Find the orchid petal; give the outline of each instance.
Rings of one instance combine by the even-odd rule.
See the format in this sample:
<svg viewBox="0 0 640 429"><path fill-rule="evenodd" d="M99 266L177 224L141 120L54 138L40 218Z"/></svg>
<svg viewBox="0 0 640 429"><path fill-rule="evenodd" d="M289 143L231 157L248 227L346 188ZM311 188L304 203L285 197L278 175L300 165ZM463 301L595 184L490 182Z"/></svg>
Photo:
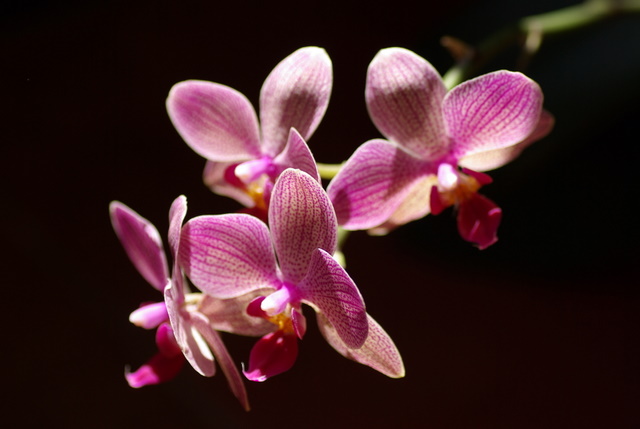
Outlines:
<svg viewBox="0 0 640 429"><path fill-rule="evenodd" d="M396 228L409 222L423 217L429 214L431 209L430 200L431 188L438 183L435 175L430 175L417 180L400 205L384 223L367 231L372 235L384 235Z"/></svg>
<svg viewBox="0 0 640 429"><path fill-rule="evenodd" d="M247 393L241 376L219 334L212 327L207 317L202 314L197 312L192 312L192 324L203 337L213 352L217 362L224 374L233 393L247 412L250 408Z"/></svg>
<svg viewBox="0 0 640 429"><path fill-rule="evenodd" d="M514 145L503 148L480 152L464 157L459 161L459 165L476 171L487 171L498 168L510 162L519 156L523 150L536 141L541 139L551 132L555 121L553 116L547 110L542 110L538 124L532 133L523 141Z"/></svg>
<svg viewBox="0 0 640 429"><path fill-rule="evenodd" d="M213 357L210 351L199 332L192 326L190 313L184 309L184 295L181 288L175 285L170 282L165 288L164 293L167 310L176 341L180 347L186 359L197 372L204 376L213 376L215 373L215 365Z"/></svg>
<svg viewBox="0 0 640 429"><path fill-rule="evenodd" d="M246 207L252 207L256 204L251 196L247 193L245 189L237 186L244 186L239 179L235 178L237 184L230 183L229 179L229 175L234 173L230 169L234 168L239 162L218 162L208 161L205 166L203 177L204 183L216 194L232 198Z"/></svg>
<svg viewBox="0 0 640 429"><path fill-rule="evenodd" d="M177 256L182 223L186 215L187 209L187 201L185 196L182 195L175 199L170 208L169 215L169 222L168 241L172 256L175 262ZM178 269L180 267L174 267L174 276Z"/></svg>
<svg viewBox="0 0 640 429"><path fill-rule="evenodd" d="M346 346L341 339L336 330L323 314L318 314L318 323L321 333L329 344L337 351L344 356L355 361L372 368L391 378L400 378L405 376L405 370L401 356L392 340L389 336L371 316L367 315L368 325L368 336L363 346L357 349L352 349Z"/></svg>
<svg viewBox="0 0 640 429"><path fill-rule="evenodd" d="M252 381L262 382L269 378L282 373L290 369L295 362L298 352L298 340L295 334L285 333L282 329L262 337L253 347L250 356L248 371L243 371L245 376Z"/></svg>
<svg viewBox="0 0 640 429"><path fill-rule="evenodd" d="M307 302L324 315L334 327L345 345L350 348L358 348L362 346L367 338L368 326L364 301L356 285L344 269L328 253L321 249L316 249L313 253L308 276L299 285L299 289L303 302Z"/></svg>
<svg viewBox="0 0 640 429"><path fill-rule="evenodd" d="M155 355L146 363L137 370L133 372L125 371L125 377L129 385L134 388L157 384L168 381L176 377L184 365L185 360L173 336L172 330L168 324L162 324L158 329L156 335L156 342L160 351Z"/></svg>
<svg viewBox="0 0 640 429"><path fill-rule="evenodd" d="M296 128L305 140L312 135L326 111L332 87L332 66L331 61L325 50L317 47L307 47L299 49L280 62L269 75L263 85L260 95L260 116L262 131L263 153L273 157L282 151L286 143L290 128Z"/></svg>
<svg viewBox="0 0 640 429"><path fill-rule="evenodd" d="M191 219L184 225L181 237L179 256L180 264L191 281L202 291L217 298L233 298L260 288L271 286L277 283L276 263L268 228L263 222L249 215L243 214L226 214L214 216L202 216Z"/></svg>
<svg viewBox="0 0 640 429"><path fill-rule="evenodd" d="M500 208L492 201L480 194L474 193L473 195L461 202L458 208L457 221L459 232L463 239L477 244L481 250L486 248L498 241L496 233L501 220L502 212Z"/></svg>
<svg viewBox="0 0 640 429"><path fill-rule="evenodd" d="M289 167L301 170L308 174L320 183L320 177L315 160L307 144L295 128L291 128L287 144L284 149L273 161L282 171Z"/></svg>
<svg viewBox="0 0 640 429"><path fill-rule="evenodd" d="M436 159L445 153L448 145L442 115L441 104L446 92L445 86L440 76L430 63L412 52L401 48L388 48L380 51L372 61L368 70L366 88L366 102L371 119L384 136L425 159Z"/></svg>
<svg viewBox="0 0 640 429"><path fill-rule="evenodd" d="M332 254L336 248L337 225L334 210L325 192L319 183L309 175L299 170L293 169L287 169L281 174L274 187L269 208L269 221L274 246L283 276L283 280L296 285L306 275L313 250L320 248Z"/></svg>
<svg viewBox="0 0 640 429"><path fill-rule="evenodd" d="M167 321L169 316L168 315L165 303L164 302L159 302L142 305L131 313L129 317L130 322L139 327L146 329L152 329Z"/></svg>
<svg viewBox="0 0 640 429"><path fill-rule="evenodd" d="M215 161L232 161L260 156L260 146L259 127L256 114L251 104L243 94L227 86L211 82L194 80L188 80L174 85L169 94L166 105L169 116L179 134L194 151L205 158Z"/></svg>
<svg viewBox="0 0 640 429"><path fill-rule="evenodd" d="M198 312L202 313L208 318L212 328L218 331L224 331L239 335L254 336L262 336L273 331L276 327L274 324L263 318L254 316L247 313L248 306L255 298L267 295L275 291L269 287L264 289L259 289L231 299L222 299L214 298L208 295L204 296L198 308Z"/></svg>
<svg viewBox="0 0 640 429"><path fill-rule="evenodd" d="M160 236L157 230L150 222L122 203L113 200L109 208L112 225L129 258L141 275L155 288L162 291L169 277L168 265Z"/></svg>
<svg viewBox="0 0 640 429"><path fill-rule="evenodd" d="M539 121L543 97L539 85L521 73L502 70L484 75L462 83L451 90L443 100L443 111L448 134L454 142L453 154L459 158L479 152L507 147L523 140L533 132Z"/></svg>
<svg viewBox="0 0 640 429"><path fill-rule="evenodd" d="M359 147L344 165L328 186L327 192L334 206L339 224L348 230L367 229L375 227L383 223L392 216L410 193L414 185L430 173L432 167L424 161L414 156L395 144L384 140L377 139L368 141Z"/></svg>

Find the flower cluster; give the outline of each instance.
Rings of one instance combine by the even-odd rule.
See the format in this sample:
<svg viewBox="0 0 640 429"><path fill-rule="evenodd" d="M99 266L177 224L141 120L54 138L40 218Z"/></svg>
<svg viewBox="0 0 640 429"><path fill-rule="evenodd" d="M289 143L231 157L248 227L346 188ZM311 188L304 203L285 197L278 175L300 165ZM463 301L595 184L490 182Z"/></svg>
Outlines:
<svg viewBox="0 0 640 429"><path fill-rule="evenodd" d="M147 329L156 329L157 354L136 371L125 374L132 388L160 383L174 378L187 361L200 375L213 376L218 363L235 395L246 409L250 409L243 378L260 382L292 368L307 327L303 304L314 309L319 330L328 343L342 355L396 379L406 374L401 357L391 338L367 312L360 290L336 258L339 228L384 234L407 222L455 206L460 236L484 249L496 242L501 209L477 191L492 180L483 172L503 165L516 158L526 146L550 132L554 118L542 108L542 94L537 84L519 72L499 71L472 79L448 91L438 73L426 60L403 48L382 49L369 66L366 84L366 102L371 118L385 139L373 139L360 146L324 190L316 162L307 143L327 110L332 86L332 64L325 51L314 46L297 50L278 64L265 81L260 94L259 117L246 97L232 88L216 83L190 80L174 85L167 100L168 115L187 145L207 160L203 181L217 194L231 197L246 207L238 212L194 217L186 222L186 197L178 196L169 209L168 243L171 259L171 271L158 230L147 220L119 201L110 203L111 224L131 261L141 274L165 298L160 302L144 304L130 315L130 322ZM222 332L258 338L241 374L221 339Z"/></svg>

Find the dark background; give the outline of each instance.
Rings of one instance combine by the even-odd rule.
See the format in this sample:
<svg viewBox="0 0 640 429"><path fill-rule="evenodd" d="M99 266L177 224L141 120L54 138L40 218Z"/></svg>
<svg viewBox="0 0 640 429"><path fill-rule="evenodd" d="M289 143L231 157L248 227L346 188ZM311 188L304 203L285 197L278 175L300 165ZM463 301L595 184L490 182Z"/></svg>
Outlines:
<svg viewBox="0 0 640 429"><path fill-rule="evenodd" d="M496 181L483 191L504 209L499 243L482 252L459 239L451 211L404 226L386 238L354 233L346 245L349 272L361 289L370 312L393 337L405 360L407 378L395 381L339 356L321 339L309 310L310 328L295 368L262 384L247 383L253 410L246 414L231 395L221 374L206 380L187 368L172 383L135 390L128 387L123 376L126 364L136 368L155 352L153 334L129 324L127 315L142 302L161 298L134 270L111 229L107 204L118 198L166 231L169 204L181 193L189 197L189 216L236 211L237 203L211 194L200 181L204 161L182 142L165 114L164 99L174 82L194 78L222 82L244 93L256 106L263 79L281 59L303 45L324 46L334 63L334 90L326 117L309 143L319 162L341 162L363 141L380 136L368 118L363 97L366 68L378 49L396 45L415 50L443 73L453 64L438 39L446 33L475 44L517 18L577 3L567 0L527 2L452 0L446 2L404 1L380 3L160 1L45 2L29 1L2 3L0 19L2 107L3 269L3 418L10 428L55 425L62 427L299 427L568 428L640 428L638 250L638 101L640 94L639 16L614 18L572 33L547 39L527 71L545 90L545 107L557 117L553 134L529 148L519 160L491 174ZM224 335L236 362L246 362L254 339ZM508 50L485 69L515 68L515 50Z"/></svg>

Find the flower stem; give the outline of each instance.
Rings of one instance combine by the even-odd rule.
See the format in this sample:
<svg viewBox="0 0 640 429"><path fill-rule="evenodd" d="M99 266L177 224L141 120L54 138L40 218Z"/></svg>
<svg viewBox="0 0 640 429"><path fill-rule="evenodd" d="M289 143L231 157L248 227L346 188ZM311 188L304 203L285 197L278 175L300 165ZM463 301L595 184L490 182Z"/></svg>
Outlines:
<svg viewBox="0 0 640 429"><path fill-rule="evenodd" d="M522 68L539 48L543 36L564 33L583 27L617 14L632 13L640 12L640 0L585 0L583 3L554 11L526 17L494 34L481 43L473 50L472 54L462 58L443 76L444 83L449 89L472 76L490 59L501 51L514 44L519 42L523 43L523 52L519 62Z"/></svg>
<svg viewBox="0 0 640 429"><path fill-rule="evenodd" d="M342 167L344 163L340 164L331 164L317 163L317 167L321 178L329 180L335 177Z"/></svg>

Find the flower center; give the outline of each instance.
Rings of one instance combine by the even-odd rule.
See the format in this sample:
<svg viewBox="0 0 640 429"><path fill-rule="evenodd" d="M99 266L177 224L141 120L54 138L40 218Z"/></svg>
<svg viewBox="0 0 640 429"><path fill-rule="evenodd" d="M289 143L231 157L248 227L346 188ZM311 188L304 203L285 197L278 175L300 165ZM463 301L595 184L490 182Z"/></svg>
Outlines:
<svg viewBox="0 0 640 429"><path fill-rule="evenodd" d="M437 178L438 184L432 188L431 197L431 213L438 214L445 208L453 205L458 206L463 202L469 200L484 185L491 183L492 179L488 175L470 170L466 169L459 170L448 163L442 163L438 168Z"/></svg>

